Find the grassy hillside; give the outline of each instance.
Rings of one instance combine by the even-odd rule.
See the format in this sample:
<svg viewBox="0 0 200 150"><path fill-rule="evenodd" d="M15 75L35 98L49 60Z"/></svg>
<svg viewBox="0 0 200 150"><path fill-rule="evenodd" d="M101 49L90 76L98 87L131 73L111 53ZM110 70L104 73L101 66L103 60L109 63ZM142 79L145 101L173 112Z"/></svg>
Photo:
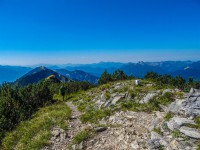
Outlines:
<svg viewBox="0 0 200 150"><path fill-rule="evenodd" d="M64 103L60 102L51 106L40 109L37 113L34 114L30 120L20 123L15 130L7 134L5 138L3 139L2 144L2 150L9 150L13 149L18 150L33 150L40 149L46 145L50 144L49 140L51 136L51 129L56 126L57 126L65 130L67 130L67 125L66 121L70 116L71 111L70 110L68 106Z"/></svg>

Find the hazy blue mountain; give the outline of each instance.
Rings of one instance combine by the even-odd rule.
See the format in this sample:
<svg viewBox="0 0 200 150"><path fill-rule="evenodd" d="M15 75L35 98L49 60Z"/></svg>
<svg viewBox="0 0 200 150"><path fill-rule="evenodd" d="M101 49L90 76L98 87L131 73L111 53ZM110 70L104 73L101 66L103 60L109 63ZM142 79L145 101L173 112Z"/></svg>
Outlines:
<svg viewBox="0 0 200 150"><path fill-rule="evenodd" d="M200 61L196 61L198 62L195 62L189 65L190 67L191 68L196 69L200 69Z"/></svg>
<svg viewBox="0 0 200 150"><path fill-rule="evenodd" d="M122 66L120 69L124 71L124 73L128 75L132 75L136 77L144 77L144 75L148 72L152 71L156 72L160 74L164 72L164 70L158 66L154 66L147 64L143 62L138 62L140 63L128 63Z"/></svg>
<svg viewBox="0 0 200 150"><path fill-rule="evenodd" d="M181 76L185 79L187 80L187 79L191 77L195 80L200 80L200 69L196 70L198 69L187 68L186 69L180 70L178 70L172 73L173 76L177 76L177 75Z"/></svg>
<svg viewBox="0 0 200 150"><path fill-rule="evenodd" d="M191 77L195 80L200 80L200 61L196 62L195 62L191 64L190 64L184 68L180 69L181 70L177 70L171 74L174 76L179 75L186 79L190 78Z"/></svg>
<svg viewBox="0 0 200 150"><path fill-rule="evenodd" d="M152 71L157 73L160 74L173 74L175 71L180 70L193 63L190 61L172 61L154 62L141 62L143 61L136 63L128 63L123 65L120 69L124 71L127 75L132 75L138 77L144 77L144 75L148 72Z"/></svg>
<svg viewBox="0 0 200 150"><path fill-rule="evenodd" d="M176 75L180 75L187 79L187 78L192 77L194 77L194 79L199 79L200 61L195 62L189 61L173 61L151 62L141 62L143 61L136 63L130 63L108 62L104 62L89 64L74 64L52 65L47 65L45 66L52 70L58 70L63 69L70 70L67 72L60 72L60 74L64 75L68 74L69 75L73 78L77 80L86 81L93 83L96 81L96 78L100 77L104 70L106 70L110 73L113 73L116 69L120 69L124 71L127 75L132 75L138 77L144 77L144 76L147 72L152 71L156 72L160 74L170 74L174 76ZM33 71L37 72L38 71L34 69L31 73L29 71L33 68L26 67L4 66L0 66L0 83L4 82L5 81L10 82L14 81L22 76L28 72L32 75ZM39 70L41 69L36 68ZM84 72L79 72L82 71Z"/></svg>
<svg viewBox="0 0 200 150"><path fill-rule="evenodd" d="M164 61L160 62L145 62L145 64L149 66L153 66L158 67L166 72L174 72L174 71L182 69L193 63L192 61Z"/></svg>
<svg viewBox="0 0 200 150"><path fill-rule="evenodd" d="M124 63L114 62L101 62L99 63L88 64L76 65L66 66L65 69L72 71L79 70L83 70L81 71L87 72L95 76L100 77L101 75L104 71L105 70L106 70L110 73L113 73L115 70L120 68L123 64Z"/></svg>
<svg viewBox="0 0 200 150"><path fill-rule="evenodd" d="M12 82L14 81L26 73L32 69L28 67L14 66L0 66L0 85L3 82Z"/></svg>
<svg viewBox="0 0 200 150"><path fill-rule="evenodd" d="M91 64L73 65L67 64L69 65L64 68L71 71L77 70L81 70L89 73L93 75L98 77L102 74L105 69L110 73L113 73L116 69L120 69L124 71L125 73L129 75L133 75L139 77L143 77L147 72L152 71L156 72L160 74L164 74L168 73L171 74L171 73L184 68L193 63L192 61L171 61L153 62L143 62L141 61L137 63L127 63L109 62L103 62Z"/></svg>
<svg viewBox="0 0 200 150"><path fill-rule="evenodd" d="M98 80L98 77L95 76L80 70L70 71L63 69L56 69L55 71L71 79L81 81L85 81L95 84L97 84Z"/></svg>
<svg viewBox="0 0 200 150"><path fill-rule="evenodd" d="M60 81L66 81L64 82L72 81L72 80L56 72L45 67L41 66L42 67L38 67L32 70L20 78L15 81L14 84L14 85L19 86L27 86L25 85L36 83L52 75L56 77L55 78L59 80Z"/></svg>

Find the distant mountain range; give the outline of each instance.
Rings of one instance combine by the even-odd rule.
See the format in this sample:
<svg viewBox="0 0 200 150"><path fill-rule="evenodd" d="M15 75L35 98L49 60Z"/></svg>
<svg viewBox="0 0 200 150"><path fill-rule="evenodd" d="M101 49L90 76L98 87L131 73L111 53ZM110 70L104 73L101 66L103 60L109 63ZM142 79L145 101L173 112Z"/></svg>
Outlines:
<svg viewBox="0 0 200 150"><path fill-rule="evenodd" d="M187 79L192 76L195 80L200 80L200 61L195 62L189 61L173 61L153 62L143 62L141 61L137 63L116 63L112 62L106 63L107 62L102 62L98 64L79 65L69 66L65 67L65 69L73 71L76 70L81 70L89 73L98 77L102 74L105 69L110 73L112 73L117 69L123 70L127 75L132 75L136 77L144 77L144 75L148 72L152 71L156 72L160 74L169 74L173 76L175 76L179 75Z"/></svg>
<svg viewBox="0 0 200 150"><path fill-rule="evenodd" d="M104 70L106 70L110 73L113 73L115 70L120 69L124 71L127 75L132 75L136 77L144 77L144 76L147 72L152 71L156 72L160 74L169 74L173 76L175 76L179 75L187 79L192 76L195 80L200 80L200 61L192 62L194 61L173 61L153 62L141 62L143 61L136 63L131 63L109 62L103 62L91 64L77 64L55 65L46 65L47 67L43 73L38 70L41 70L41 67L34 69L30 67L8 66L0 66L0 83L5 82L3 81L12 82L16 80L18 81L22 79L19 77L25 77L27 78L22 80L29 80L27 76L31 74L32 76L34 72L38 72L38 74L34 75L35 77L39 76L40 77L46 77L46 75L55 74L57 73L56 77L57 76L64 76L65 78L74 80L79 81L87 81L91 83L97 83L99 77L100 77ZM36 81L40 79L34 79Z"/></svg>
<svg viewBox="0 0 200 150"><path fill-rule="evenodd" d="M110 73L112 73L117 69L121 68L124 64L123 63L115 62L101 62L99 63L87 64L73 65L69 66L68 64L65 68L64 66L64 69L72 71L79 70L81 70L89 73L95 76L100 77L104 70L106 70Z"/></svg>
<svg viewBox="0 0 200 150"><path fill-rule="evenodd" d="M138 77L144 77L144 75L148 72L152 71L157 73L160 74L169 74L173 75L175 71L183 70L186 67L191 66L189 65L194 64L190 61L173 61L155 62L141 62L143 61L136 63L128 63L123 65L120 69L124 71L127 75L132 75Z"/></svg>

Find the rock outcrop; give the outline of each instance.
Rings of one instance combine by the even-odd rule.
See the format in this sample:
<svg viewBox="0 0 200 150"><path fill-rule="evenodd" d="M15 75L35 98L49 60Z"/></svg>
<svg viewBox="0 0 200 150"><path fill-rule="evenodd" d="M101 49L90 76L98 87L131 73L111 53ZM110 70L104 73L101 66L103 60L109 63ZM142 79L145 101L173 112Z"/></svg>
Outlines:
<svg viewBox="0 0 200 150"><path fill-rule="evenodd" d="M87 95L93 95L90 102L94 108L94 110L103 108L107 109L115 108L111 115L99 120L97 124L89 124L96 134L93 137L83 141L79 144L72 145L72 149L101 150L158 150L162 149L167 150L197 150L197 146L200 138L200 132L194 119L200 116L200 91L195 89L191 89L190 93L187 95L180 91L171 89L164 89L160 90L154 89L150 86L145 86L146 89L138 89L143 91L135 96L134 90L136 91L138 87L133 86L134 83L124 82L119 82L111 85L107 88L98 89L97 91L88 91ZM87 125L82 124L78 118L80 114L72 103L67 103L73 111L74 116L69 122L69 130L66 132L58 128L54 128L52 132L53 136L52 147L48 147L45 149L50 149L60 143L62 147L55 147L59 149L63 149L64 145L69 144L76 133L86 127ZM157 111L150 111L144 112L139 110L136 112L128 110L122 111L120 106L121 102L123 103L134 101L134 104L146 107L150 101L159 96L164 96L168 93L175 93L178 92L183 94L182 99L173 96L175 101L170 104L161 107L165 111L158 111L162 109L156 109ZM83 104L84 101L82 97L75 103L79 103ZM172 115L166 119L168 113ZM63 145L62 140L66 142ZM131 96L130 90L133 92ZM145 90L149 88L152 90Z"/></svg>
<svg viewBox="0 0 200 150"><path fill-rule="evenodd" d="M187 98L182 100L179 100L179 99L174 102L169 106L169 110L167 110L175 114L179 114L184 115L188 117L192 117L199 116L200 114L200 90L194 89L192 88L189 93Z"/></svg>

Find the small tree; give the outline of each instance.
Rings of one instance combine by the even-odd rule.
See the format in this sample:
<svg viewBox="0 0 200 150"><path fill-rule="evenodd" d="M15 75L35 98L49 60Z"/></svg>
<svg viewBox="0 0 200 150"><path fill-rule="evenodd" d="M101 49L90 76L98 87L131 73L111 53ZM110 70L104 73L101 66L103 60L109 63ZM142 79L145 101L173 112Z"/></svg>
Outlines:
<svg viewBox="0 0 200 150"><path fill-rule="evenodd" d="M112 81L124 80L128 78L126 74L121 70L116 70L112 75Z"/></svg>
<svg viewBox="0 0 200 150"><path fill-rule="evenodd" d="M64 101L65 93L65 87L62 85L59 91L60 95L63 97L63 101Z"/></svg>
<svg viewBox="0 0 200 150"><path fill-rule="evenodd" d="M159 77L159 75L157 73L153 72L147 72L147 73L144 78L147 79L153 80Z"/></svg>
<svg viewBox="0 0 200 150"><path fill-rule="evenodd" d="M176 76L175 81L176 79L177 87L180 89L184 89L184 86L186 81L180 76Z"/></svg>
<svg viewBox="0 0 200 150"><path fill-rule="evenodd" d="M188 88L192 88L194 85L193 77L192 79L191 76L188 80Z"/></svg>
<svg viewBox="0 0 200 150"><path fill-rule="evenodd" d="M105 84L111 81L111 76L107 71L106 69L101 76L98 81L99 84Z"/></svg>

